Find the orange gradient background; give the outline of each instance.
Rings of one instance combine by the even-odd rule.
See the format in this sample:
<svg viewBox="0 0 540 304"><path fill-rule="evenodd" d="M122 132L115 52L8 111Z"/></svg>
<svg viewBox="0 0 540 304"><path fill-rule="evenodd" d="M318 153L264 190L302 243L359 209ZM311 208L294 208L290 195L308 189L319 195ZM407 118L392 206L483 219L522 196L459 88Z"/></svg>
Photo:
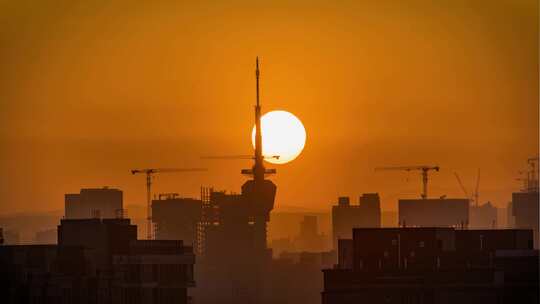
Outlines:
<svg viewBox="0 0 540 304"><path fill-rule="evenodd" d="M293 162L280 166L274 180L278 187L276 209L292 206L318 210L329 208L339 194L356 197L363 192L380 192L384 210L395 210L398 197L419 197L421 183L419 174L400 172L373 172L376 166L439 164L442 171L431 175L430 195L463 196L453 173L458 172L471 193L474 186L477 168L481 168L480 199L503 207L520 185L518 171L525 169L527 158L538 153L538 1L413 0L409 1L182 1L22 1L0 1L0 165L2 169L0 188L0 212L63 210L63 194L85 187L113 186L124 190L124 203L144 206L145 186L144 176L131 176L129 169L145 167L209 167L208 173L159 174L154 183L156 192L177 192L185 196L198 196L201 184L238 192L244 179L239 171L252 165L248 160L204 162L200 155L250 154L252 150L250 139L255 97L254 60L261 55L261 100L264 112L282 108L301 117L310 139L301 155Z"/></svg>

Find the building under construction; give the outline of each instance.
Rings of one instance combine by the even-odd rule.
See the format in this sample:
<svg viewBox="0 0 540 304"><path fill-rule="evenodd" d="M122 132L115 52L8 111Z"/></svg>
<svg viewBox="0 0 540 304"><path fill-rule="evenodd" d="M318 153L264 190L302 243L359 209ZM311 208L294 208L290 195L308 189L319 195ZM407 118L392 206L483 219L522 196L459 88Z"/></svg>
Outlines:
<svg viewBox="0 0 540 304"><path fill-rule="evenodd" d="M199 244L197 236L198 228L202 214L202 204L200 200L189 198L179 198L175 192L171 194L160 194L157 199L152 201L152 217L154 228L154 235L156 240L182 240L186 244L198 248Z"/></svg>

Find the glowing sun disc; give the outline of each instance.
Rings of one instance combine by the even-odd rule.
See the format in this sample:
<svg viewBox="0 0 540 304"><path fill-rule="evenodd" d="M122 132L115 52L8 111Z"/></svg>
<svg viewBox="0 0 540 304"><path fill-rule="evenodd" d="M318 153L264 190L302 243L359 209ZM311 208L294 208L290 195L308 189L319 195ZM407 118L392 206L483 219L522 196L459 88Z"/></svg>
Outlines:
<svg viewBox="0 0 540 304"><path fill-rule="evenodd" d="M306 131L301 121L294 115L286 111L272 111L265 114L261 117L261 124L263 140L262 145L263 154L265 157L265 161L276 164L282 164L290 162L300 155L305 145L306 139ZM255 147L255 125L252 131L252 143ZM279 159L271 158L275 155L279 155Z"/></svg>

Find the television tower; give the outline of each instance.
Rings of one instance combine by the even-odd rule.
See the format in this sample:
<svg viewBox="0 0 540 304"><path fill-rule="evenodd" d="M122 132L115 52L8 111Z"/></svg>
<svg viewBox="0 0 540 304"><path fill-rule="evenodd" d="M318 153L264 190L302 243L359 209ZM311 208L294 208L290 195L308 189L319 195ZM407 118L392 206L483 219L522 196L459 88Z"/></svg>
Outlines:
<svg viewBox="0 0 540 304"><path fill-rule="evenodd" d="M262 139L261 116L261 108L260 104L259 83L260 74L259 65L259 60L256 56L256 69L255 73L256 77L256 94L255 117L255 139L254 160L254 164L252 169L243 169L241 172L242 174L251 175L256 182L262 182L267 174L275 174L277 170L273 169L266 169L263 162L264 158L262 148Z"/></svg>
<svg viewBox="0 0 540 304"><path fill-rule="evenodd" d="M263 162L264 158L262 148L262 139L263 137L261 125L261 109L259 95L259 79L260 75L259 66L259 61L257 56L256 63L256 94L255 117L255 138L254 163L252 168L241 170L242 174L249 175L253 177L242 185L242 196L245 201L248 214L250 214L253 224L254 237L253 242L256 251L260 252L259 257L264 256L263 252L267 250L266 243L266 228L270 213L273 208L277 187L271 180L265 179L266 175L277 173L275 169L265 169Z"/></svg>

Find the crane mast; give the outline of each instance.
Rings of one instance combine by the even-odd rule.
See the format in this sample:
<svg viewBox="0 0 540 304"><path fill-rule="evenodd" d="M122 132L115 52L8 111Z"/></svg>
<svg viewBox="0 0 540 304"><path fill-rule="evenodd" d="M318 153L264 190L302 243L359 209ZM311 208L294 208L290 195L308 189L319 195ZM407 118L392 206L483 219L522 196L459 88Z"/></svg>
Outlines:
<svg viewBox="0 0 540 304"><path fill-rule="evenodd" d="M422 199L427 199L428 195L428 183L429 179L428 176L428 172L432 170L437 171L439 171L440 167L438 166L400 166L396 167L379 167L375 169L376 171L383 170L397 170L408 171L417 170L421 171L422 178L423 190L421 195Z"/></svg>

